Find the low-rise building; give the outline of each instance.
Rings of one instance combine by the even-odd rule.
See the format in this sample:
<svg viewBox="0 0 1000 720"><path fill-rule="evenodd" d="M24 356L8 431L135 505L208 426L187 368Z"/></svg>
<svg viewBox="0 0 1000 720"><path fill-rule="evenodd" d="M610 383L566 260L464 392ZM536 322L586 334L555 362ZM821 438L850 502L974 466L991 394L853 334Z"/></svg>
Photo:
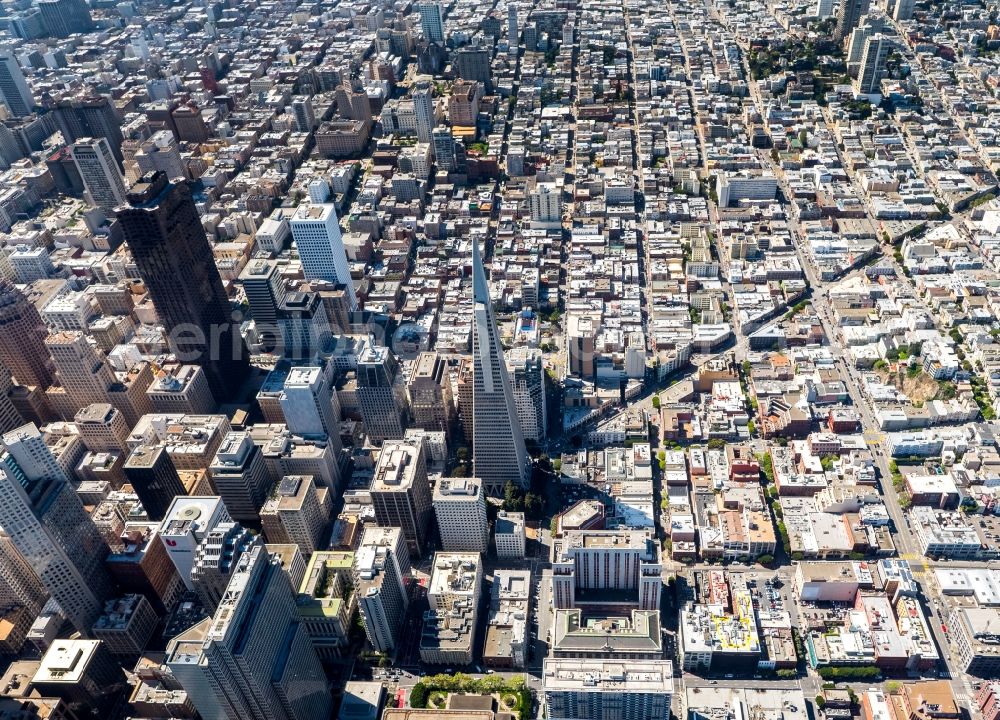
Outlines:
<svg viewBox="0 0 1000 720"><path fill-rule="evenodd" d="M531 593L531 574L529 570L517 570L497 569L494 573L488 623L483 654L483 663L492 667L501 667L524 668L527 660L529 613Z"/></svg>
<svg viewBox="0 0 1000 720"><path fill-rule="evenodd" d="M524 513L502 511L498 512L494 527L494 541L497 557L505 559L524 559L526 552L525 522Z"/></svg>

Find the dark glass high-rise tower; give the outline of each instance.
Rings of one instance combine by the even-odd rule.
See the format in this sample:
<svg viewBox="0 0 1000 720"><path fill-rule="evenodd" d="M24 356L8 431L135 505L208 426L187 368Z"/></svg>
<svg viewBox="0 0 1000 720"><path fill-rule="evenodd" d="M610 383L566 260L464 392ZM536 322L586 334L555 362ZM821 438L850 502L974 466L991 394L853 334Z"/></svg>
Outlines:
<svg viewBox="0 0 1000 720"><path fill-rule="evenodd" d="M228 299L194 201L190 185L186 182L169 182L165 173L159 171L143 176L127 194L128 204L117 211L126 241L168 336L171 351L182 361L202 365L214 396L221 402L229 401L238 392L249 370L246 348L239 334L239 325L233 321Z"/></svg>
<svg viewBox="0 0 1000 720"><path fill-rule="evenodd" d="M40 12L43 25L48 34L55 37L65 37L77 33L85 33L91 31L94 26L87 2L83 0L39 0L37 4Z"/></svg>
<svg viewBox="0 0 1000 720"><path fill-rule="evenodd" d="M836 17L837 21L835 33L835 39L842 42L860 22L861 17L868 13L870 6L870 0L840 0L837 9Z"/></svg>

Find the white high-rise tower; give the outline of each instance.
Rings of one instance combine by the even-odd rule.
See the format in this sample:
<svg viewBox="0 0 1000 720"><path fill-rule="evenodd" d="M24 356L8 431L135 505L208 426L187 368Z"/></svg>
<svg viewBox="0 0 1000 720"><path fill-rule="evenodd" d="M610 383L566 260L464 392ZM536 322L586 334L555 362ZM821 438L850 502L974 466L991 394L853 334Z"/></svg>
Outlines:
<svg viewBox="0 0 1000 720"><path fill-rule="evenodd" d="M303 203L299 205L290 222L291 232L299 254L305 278L309 280L321 280L344 285L352 311L357 305L356 297L336 212L332 204Z"/></svg>
<svg viewBox="0 0 1000 720"><path fill-rule="evenodd" d="M116 207L126 204L126 189L124 180L106 138L82 138L72 145L72 157L84 184L90 203L110 214Z"/></svg>
<svg viewBox="0 0 1000 720"><path fill-rule="evenodd" d="M415 84L412 95L416 122L416 131L418 138L421 142L432 143L436 119L433 96L433 85L428 81L420 81Z"/></svg>
<svg viewBox="0 0 1000 720"><path fill-rule="evenodd" d="M109 549L66 477L65 473L49 449L42 435L34 425L29 424L3 435L2 440L8 452L0 456L0 523L21 555L33 569L46 589L75 628L83 634L89 634L92 625L102 611L103 601L110 589L110 582L103 565Z"/></svg>

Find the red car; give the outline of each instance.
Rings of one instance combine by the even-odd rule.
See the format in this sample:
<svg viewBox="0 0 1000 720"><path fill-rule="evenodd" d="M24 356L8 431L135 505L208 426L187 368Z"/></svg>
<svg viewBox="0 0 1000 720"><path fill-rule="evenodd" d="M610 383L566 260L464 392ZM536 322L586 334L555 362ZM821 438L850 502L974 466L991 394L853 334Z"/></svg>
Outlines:
<svg viewBox="0 0 1000 720"><path fill-rule="evenodd" d="M941 627L942 631L947 634L948 633L948 629L946 625L942 623Z"/></svg>

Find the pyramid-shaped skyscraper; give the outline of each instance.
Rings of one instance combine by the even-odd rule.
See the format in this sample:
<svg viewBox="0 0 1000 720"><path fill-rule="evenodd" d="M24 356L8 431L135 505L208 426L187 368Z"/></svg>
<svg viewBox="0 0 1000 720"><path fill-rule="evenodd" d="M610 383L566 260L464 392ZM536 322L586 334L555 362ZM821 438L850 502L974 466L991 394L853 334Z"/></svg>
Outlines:
<svg viewBox="0 0 1000 720"><path fill-rule="evenodd" d="M511 384L495 321L487 280L477 240L473 239L473 288L474 310L473 339L473 475L481 479L488 494L500 497L508 481L527 489L530 477L530 463L518 417Z"/></svg>

